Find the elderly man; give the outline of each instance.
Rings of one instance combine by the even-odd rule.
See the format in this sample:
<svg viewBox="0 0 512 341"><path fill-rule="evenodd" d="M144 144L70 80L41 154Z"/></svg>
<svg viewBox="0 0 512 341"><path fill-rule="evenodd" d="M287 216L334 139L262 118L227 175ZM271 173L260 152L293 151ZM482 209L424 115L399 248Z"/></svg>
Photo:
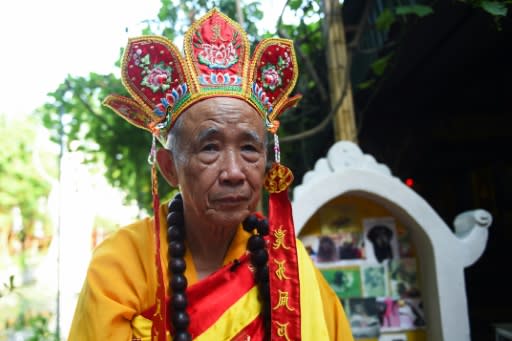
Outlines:
<svg viewBox="0 0 512 341"><path fill-rule="evenodd" d="M155 192L155 216L123 228L106 240L95 250L77 306L69 340L267 340L352 340L349 326L339 300L312 263L300 242L295 240L286 189L291 181L286 169L277 163L266 173L266 130L276 133L276 117L298 99L288 97L297 79L297 67L291 42L277 38L259 43L250 61L248 42L244 32L238 25L215 9L193 24L185 37L185 59L171 43L162 37L143 37L130 40L123 59L123 82L134 99L117 96L108 97L104 103L132 123L151 132L168 147L151 153L165 180L182 192L167 205L159 205ZM271 193L270 221L255 212L263 183Z"/></svg>

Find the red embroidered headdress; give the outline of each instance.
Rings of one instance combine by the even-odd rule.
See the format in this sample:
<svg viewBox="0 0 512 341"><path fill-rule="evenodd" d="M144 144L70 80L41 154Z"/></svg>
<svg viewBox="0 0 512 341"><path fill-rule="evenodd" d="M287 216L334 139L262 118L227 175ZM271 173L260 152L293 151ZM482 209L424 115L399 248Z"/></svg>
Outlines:
<svg viewBox="0 0 512 341"><path fill-rule="evenodd" d="M214 8L192 25L185 35L184 42L184 58L171 40L158 36L144 36L130 39L124 53L122 64L122 81L132 98L115 95L109 95L103 103L131 123L149 131L163 143L169 130L180 114L194 103L213 96L226 96L244 99L254 107L266 122L269 128L273 126L273 122L283 111L297 103L301 96L288 97L295 86L298 75L298 69L292 41L278 38L265 39L258 44L250 58L250 45L243 29L235 22Z"/></svg>
<svg viewBox="0 0 512 341"><path fill-rule="evenodd" d="M191 26L184 37L184 57L173 43L164 37L156 36L145 36L129 39L122 61L122 81L132 98L110 94L103 103L131 123L152 133L154 137L151 159L155 156L155 138L165 144L168 133L176 120L187 108L199 101L212 97L233 97L242 99L254 107L265 122L270 132L274 134L274 147L276 162L266 176L265 187L270 192L269 215L269 274L272 320L276 323L271 332L272 338L280 338L284 335L294 340L300 340L300 299L297 258L292 215L287 190L293 179L291 171L279 163L279 145L276 133L279 124L275 118L300 100L300 95L289 97L297 81L298 69L292 41L278 38L265 39L258 44L250 58L250 47L246 34L238 24L214 8ZM162 307L166 297L162 266L160 262L159 201L156 183L156 168L154 163L152 169L156 249L155 260L157 268L157 306ZM165 340L166 320L166 309L161 309L153 320L152 335L159 340ZM283 293L287 294L289 304L283 311L280 302ZM286 275L280 275L280 267L285 260L288 265ZM287 326L288 334L282 334L282 326Z"/></svg>

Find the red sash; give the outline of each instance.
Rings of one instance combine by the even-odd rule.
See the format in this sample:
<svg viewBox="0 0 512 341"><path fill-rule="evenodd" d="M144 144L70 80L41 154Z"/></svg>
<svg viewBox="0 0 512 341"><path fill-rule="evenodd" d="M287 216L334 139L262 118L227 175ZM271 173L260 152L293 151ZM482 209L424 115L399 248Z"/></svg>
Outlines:
<svg viewBox="0 0 512 341"><path fill-rule="evenodd" d="M189 330L193 338L200 336L217 322L219 318L255 286L254 274L247 254L240 258L240 263L236 265L229 264L212 274L206 278L187 288L186 292L188 301L187 311L190 317L190 323ZM246 340L246 336L250 336L250 340L263 340L264 331L261 318L259 317L250 321L243 321L244 328L232 340ZM142 313L145 318L153 320L156 307L153 306ZM231 334L229 330L226 330L227 335ZM166 298L167 305L170 298Z"/></svg>

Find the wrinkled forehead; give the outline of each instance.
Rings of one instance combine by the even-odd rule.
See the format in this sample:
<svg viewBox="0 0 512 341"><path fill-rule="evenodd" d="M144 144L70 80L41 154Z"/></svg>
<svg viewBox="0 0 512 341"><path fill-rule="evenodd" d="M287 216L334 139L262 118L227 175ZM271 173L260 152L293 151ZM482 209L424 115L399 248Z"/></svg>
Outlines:
<svg viewBox="0 0 512 341"><path fill-rule="evenodd" d="M261 139L265 140L265 122L256 109L249 103L245 100L232 97L222 97L218 96L205 99L195 103L185 110L176 121L170 131L169 136L173 136L180 139L189 139L201 133L211 125L215 125L215 122L220 123L229 124L232 129L242 128L254 131Z"/></svg>
<svg viewBox="0 0 512 341"><path fill-rule="evenodd" d="M238 123L254 127L258 131L262 129L264 125L264 121L256 110L248 103L244 100L230 97L211 97L196 103L186 110L181 116L181 120L192 126L198 126L206 122L213 121L222 122L236 125Z"/></svg>
<svg viewBox="0 0 512 341"><path fill-rule="evenodd" d="M253 116L263 122L261 116L251 103L243 99L232 97L214 96L216 97L210 97L193 104L182 114L183 117L190 116L191 113L197 115L197 113L207 115L207 114L228 115L234 113L238 113L241 117L245 115L249 116Z"/></svg>

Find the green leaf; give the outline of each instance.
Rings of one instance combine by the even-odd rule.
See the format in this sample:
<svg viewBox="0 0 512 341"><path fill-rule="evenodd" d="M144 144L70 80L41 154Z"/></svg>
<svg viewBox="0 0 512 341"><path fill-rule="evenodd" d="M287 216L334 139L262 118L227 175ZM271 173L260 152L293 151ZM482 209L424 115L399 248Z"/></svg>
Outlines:
<svg viewBox="0 0 512 341"><path fill-rule="evenodd" d="M388 9L384 9L380 14L376 20L376 26L378 30L384 31L389 30L389 29L394 22L395 22L396 18L392 11Z"/></svg>
<svg viewBox="0 0 512 341"><path fill-rule="evenodd" d="M407 15L411 14L416 15L420 17L424 17L425 16L433 13L433 10L431 6L423 5L407 5L403 6L397 6L395 9L397 15Z"/></svg>
<svg viewBox="0 0 512 341"><path fill-rule="evenodd" d="M362 90L365 89L369 88L375 84L375 79L372 79L365 81L358 84L357 87L357 88Z"/></svg>
<svg viewBox="0 0 512 341"><path fill-rule="evenodd" d="M506 16L507 14L507 8L505 4L497 1L482 1L481 5L484 10L491 14L495 16Z"/></svg>
<svg viewBox="0 0 512 341"><path fill-rule="evenodd" d="M391 53L387 55L378 59L374 62L371 65L372 70L377 76L381 76L384 72L388 65L391 58L393 54Z"/></svg>
<svg viewBox="0 0 512 341"><path fill-rule="evenodd" d="M289 3L289 5L290 9L295 10L299 9L300 8L302 4L302 0L291 0Z"/></svg>
<svg viewBox="0 0 512 341"><path fill-rule="evenodd" d="M15 286L14 285L14 275L10 275L9 280L9 287L10 291L14 290Z"/></svg>

